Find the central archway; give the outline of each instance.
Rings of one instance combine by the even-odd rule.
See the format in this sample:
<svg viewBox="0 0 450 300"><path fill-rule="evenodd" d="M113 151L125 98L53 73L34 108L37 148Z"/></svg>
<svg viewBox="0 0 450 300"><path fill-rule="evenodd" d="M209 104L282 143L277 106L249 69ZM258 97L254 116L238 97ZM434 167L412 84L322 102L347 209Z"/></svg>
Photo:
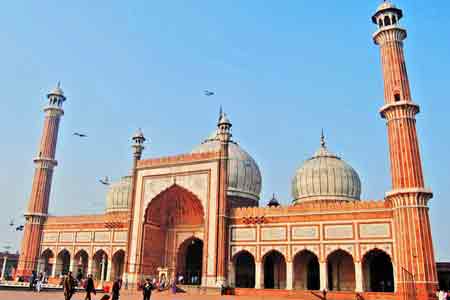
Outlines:
<svg viewBox="0 0 450 300"><path fill-rule="evenodd" d="M187 272L183 269L180 269L180 265L186 265L184 255L181 259L179 253L189 251L194 256L192 247L197 246L197 250L203 247L203 242L198 239L191 239L190 242L194 241L194 245L189 248L189 244L184 245L184 243L177 249L176 245L179 245L181 236L185 236L186 232L203 232L204 216L204 212L203 207L199 198L191 192L177 184L173 184L150 201L145 213L145 218L143 234L142 265L142 275L147 276L156 277L158 272L158 268L168 268L170 273L174 275L178 272ZM201 265L203 261L203 257L201 257L199 270L197 258L195 267L190 265L193 274L195 268L197 275L189 275L191 283L200 284L201 280ZM189 280L186 276L184 280Z"/></svg>
<svg viewBox="0 0 450 300"><path fill-rule="evenodd" d="M197 238L192 237L183 242L179 248L177 259L177 277L183 276L182 284L193 285L200 285L202 276L203 249L203 241Z"/></svg>

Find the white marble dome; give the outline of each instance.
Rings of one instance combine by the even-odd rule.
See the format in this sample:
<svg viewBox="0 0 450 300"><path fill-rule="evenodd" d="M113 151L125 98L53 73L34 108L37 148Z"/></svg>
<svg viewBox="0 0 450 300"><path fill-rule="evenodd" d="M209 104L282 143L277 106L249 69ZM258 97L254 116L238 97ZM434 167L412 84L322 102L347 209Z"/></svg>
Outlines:
<svg viewBox="0 0 450 300"><path fill-rule="evenodd" d="M107 213L123 211L127 211L130 205L131 189L131 176L123 176L119 181L111 183L108 190L106 198L106 211Z"/></svg>
<svg viewBox="0 0 450 300"><path fill-rule="evenodd" d="M228 179L228 188L227 195L254 200L259 200L261 189L261 174L258 166L254 159L234 141L231 141L229 145ZM192 153L197 153L219 151L220 149L220 143L216 130L210 136L193 150Z"/></svg>
<svg viewBox="0 0 450 300"><path fill-rule="evenodd" d="M305 161L301 167L297 169L292 182L292 192L294 204L308 201L323 200L338 200L347 201L360 200L361 188L361 181L356 171L348 164L336 155L329 152L325 145L325 143L322 138L321 146L311 158Z"/></svg>

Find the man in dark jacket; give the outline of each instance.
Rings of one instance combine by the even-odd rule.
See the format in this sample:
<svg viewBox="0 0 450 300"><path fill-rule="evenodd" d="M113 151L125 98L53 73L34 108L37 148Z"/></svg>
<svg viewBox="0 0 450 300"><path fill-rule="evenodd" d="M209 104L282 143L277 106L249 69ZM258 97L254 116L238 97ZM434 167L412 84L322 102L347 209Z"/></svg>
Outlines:
<svg viewBox="0 0 450 300"><path fill-rule="evenodd" d="M95 296L96 292L93 279L91 274L89 274L87 279L86 284L85 290L86 292L85 300L91 300L91 293L94 293Z"/></svg>
<svg viewBox="0 0 450 300"><path fill-rule="evenodd" d="M65 277L63 281L63 285L65 300L70 300L72 297L75 291L75 280L72 275L72 272L69 271L66 277Z"/></svg>
<svg viewBox="0 0 450 300"><path fill-rule="evenodd" d="M112 288L111 299L114 300L119 300L120 292L121 287L122 283L121 279L117 279L113 284Z"/></svg>
<svg viewBox="0 0 450 300"><path fill-rule="evenodd" d="M143 286L143 300L150 300L151 294L151 293L154 288L149 278L147 278Z"/></svg>

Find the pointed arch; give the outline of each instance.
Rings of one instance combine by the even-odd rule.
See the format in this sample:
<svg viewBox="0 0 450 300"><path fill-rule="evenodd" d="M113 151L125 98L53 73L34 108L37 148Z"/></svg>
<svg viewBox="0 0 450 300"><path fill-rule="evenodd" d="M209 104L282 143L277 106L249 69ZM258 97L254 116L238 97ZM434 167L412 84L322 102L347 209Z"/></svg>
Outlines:
<svg viewBox="0 0 450 300"><path fill-rule="evenodd" d="M243 249L234 254L231 261L232 267L232 274L229 275L235 277L230 279L232 279L234 283L234 286L240 288L255 288L255 272L256 268L255 259L254 255L247 250Z"/></svg>
<svg viewBox="0 0 450 300"><path fill-rule="evenodd" d="M341 249L337 249L330 253L327 257L328 284L328 289L334 291L353 291L356 285L355 282L355 270L353 257L348 251Z"/></svg>
<svg viewBox="0 0 450 300"><path fill-rule="evenodd" d="M320 290L320 268L318 256L310 250L304 249L295 254L293 258L293 267L294 289L309 290Z"/></svg>
<svg viewBox="0 0 450 300"><path fill-rule="evenodd" d="M269 289L282 289L286 288L286 260L284 255L279 251L274 249L264 254L262 258L264 273L264 288Z"/></svg>
<svg viewBox="0 0 450 300"><path fill-rule="evenodd" d="M177 238L176 231L188 228L191 230L196 227L201 231L204 223L205 216L203 206L199 198L193 193L177 184L173 184L153 198L149 203L145 211L142 237L143 243L142 251L143 253L141 262L144 274L151 276L156 276L157 268L162 266L167 262L174 263L178 258L176 248L168 254L165 247L167 239ZM171 240L174 246L178 244L176 240ZM176 234L168 235L168 230Z"/></svg>
<svg viewBox="0 0 450 300"><path fill-rule="evenodd" d="M365 253L362 259L363 281L363 287L365 291L376 292L394 292L395 283L394 282L394 270L391 259L390 255L384 251L377 248L373 248Z"/></svg>

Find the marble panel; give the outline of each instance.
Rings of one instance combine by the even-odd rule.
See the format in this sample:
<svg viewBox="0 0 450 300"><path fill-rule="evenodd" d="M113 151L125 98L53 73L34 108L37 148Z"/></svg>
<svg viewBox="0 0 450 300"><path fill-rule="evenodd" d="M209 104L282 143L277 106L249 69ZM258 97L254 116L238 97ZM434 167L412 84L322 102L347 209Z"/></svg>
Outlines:
<svg viewBox="0 0 450 300"><path fill-rule="evenodd" d="M389 223L376 223L372 224L359 224L359 232L360 238L389 238L390 236L390 228Z"/></svg>
<svg viewBox="0 0 450 300"><path fill-rule="evenodd" d="M317 226L296 226L292 227L292 240L304 240L315 239L319 239L319 227Z"/></svg>
<svg viewBox="0 0 450 300"><path fill-rule="evenodd" d="M91 240L91 232L78 232L76 236L76 241L79 242L90 242Z"/></svg>
<svg viewBox="0 0 450 300"><path fill-rule="evenodd" d="M255 241L256 239L256 228L232 228L231 233L231 240L234 241Z"/></svg>
<svg viewBox="0 0 450 300"><path fill-rule="evenodd" d="M110 232L95 232L94 235L94 241L97 242L103 242L110 241Z"/></svg>
<svg viewBox="0 0 450 300"><path fill-rule="evenodd" d="M328 239L349 239L353 238L353 225L349 224L347 225L325 225L325 238Z"/></svg>
<svg viewBox="0 0 450 300"><path fill-rule="evenodd" d="M74 240L74 233L72 232L61 232L60 234L59 241L62 242L73 242Z"/></svg>
<svg viewBox="0 0 450 300"><path fill-rule="evenodd" d="M262 228L261 229L261 240L266 241L285 241L286 239L286 227L264 227Z"/></svg>

